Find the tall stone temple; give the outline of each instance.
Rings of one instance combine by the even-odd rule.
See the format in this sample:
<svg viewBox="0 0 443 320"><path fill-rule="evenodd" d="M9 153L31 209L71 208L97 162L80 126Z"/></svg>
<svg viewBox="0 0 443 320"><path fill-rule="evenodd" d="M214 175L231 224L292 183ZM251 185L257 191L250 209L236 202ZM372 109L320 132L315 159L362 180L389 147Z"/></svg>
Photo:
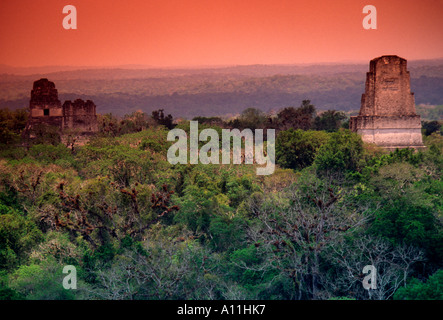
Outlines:
<svg viewBox="0 0 443 320"><path fill-rule="evenodd" d="M29 108L30 113L27 125L25 130L32 138L32 130L37 126L41 124L57 127L62 134L67 129L73 129L80 135L86 135L94 133L98 131L96 108L95 104L90 100L84 101L81 99L77 99L73 102L69 100L65 101L62 105L58 97L58 93L54 83L45 78L43 78L34 82L33 86Z"/></svg>
<svg viewBox="0 0 443 320"><path fill-rule="evenodd" d="M362 96L361 101L361 108L358 116L351 117L350 122L350 129L360 134L364 142L373 143L389 150L408 148L420 149L424 147L422 140L420 115L416 115L414 95L410 90L410 75L407 69L407 61L395 55L386 55L374 59L370 61L370 69L366 76L365 92Z"/></svg>

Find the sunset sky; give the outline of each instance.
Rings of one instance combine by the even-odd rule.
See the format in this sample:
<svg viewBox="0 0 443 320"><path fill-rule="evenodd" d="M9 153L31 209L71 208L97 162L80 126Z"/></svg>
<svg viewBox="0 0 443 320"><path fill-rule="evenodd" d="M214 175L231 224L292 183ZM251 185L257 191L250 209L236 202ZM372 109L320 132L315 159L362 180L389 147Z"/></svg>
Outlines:
<svg viewBox="0 0 443 320"><path fill-rule="evenodd" d="M0 5L0 64L23 67L28 66L66 65L73 66L112 66L133 64L157 67L174 66L243 65L254 64L288 64L334 62L366 62L375 57L385 54L396 54L409 60L443 58L443 0L325 0L311 1L289 0L74 0L18 0L14 1L2 1ZM69 3L77 8L78 20L78 30L65 30L62 25L63 17L62 8ZM377 30L365 30L362 25L364 5L373 4L377 10Z"/></svg>

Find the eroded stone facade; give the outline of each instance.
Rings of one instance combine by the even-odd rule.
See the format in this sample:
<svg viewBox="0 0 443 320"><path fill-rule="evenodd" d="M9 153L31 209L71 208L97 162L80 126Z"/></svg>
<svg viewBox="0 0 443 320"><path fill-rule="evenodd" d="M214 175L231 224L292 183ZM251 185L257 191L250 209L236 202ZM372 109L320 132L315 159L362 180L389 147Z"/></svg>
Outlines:
<svg viewBox="0 0 443 320"><path fill-rule="evenodd" d="M77 129L83 132L96 132L98 129L97 124L96 107L94 103L90 100L85 101L81 99L76 99L73 103L69 100L65 101L62 107L63 113L63 120L62 127L65 128Z"/></svg>
<svg viewBox="0 0 443 320"><path fill-rule="evenodd" d="M75 131L81 135L86 135L94 133L98 131L96 108L95 104L90 100L84 101L81 99L76 99L73 103L69 100L62 104L58 98L58 93L54 83L44 78L34 82L31 94L30 107L30 114L27 126L27 130L32 137L32 129L41 123L59 128L61 133L66 132L68 128Z"/></svg>
<svg viewBox="0 0 443 320"><path fill-rule="evenodd" d="M387 149L406 148L410 147L417 149L424 148L422 140L420 115L416 115L414 94L410 91L410 75L407 69L407 60L394 55L389 55L376 58L370 61L370 68L366 78L365 92L362 96L361 103L361 108L358 116L351 117L350 122L350 129L355 132L359 133L362 137L363 141L376 144Z"/></svg>

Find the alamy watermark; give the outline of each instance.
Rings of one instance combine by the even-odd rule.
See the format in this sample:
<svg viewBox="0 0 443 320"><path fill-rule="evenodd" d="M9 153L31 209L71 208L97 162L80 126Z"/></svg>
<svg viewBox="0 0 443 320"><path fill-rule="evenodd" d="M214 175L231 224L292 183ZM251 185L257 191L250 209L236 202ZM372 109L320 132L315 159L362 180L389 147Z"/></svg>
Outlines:
<svg viewBox="0 0 443 320"><path fill-rule="evenodd" d="M65 289L77 289L77 272L76 267L71 265L68 265L63 268L63 274L68 274L63 278L63 282L62 282L64 290Z"/></svg>
<svg viewBox="0 0 443 320"><path fill-rule="evenodd" d="M374 29L375 31L377 28L377 11L375 6L371 5L366 5L363 9L362 13L367 14L364 18L362 22L363 28L366 30Z"/></svg>
<svg viewBox="0 0 443 320"><path fill-rule="evenodd" d="M62 23L64 29L68 30L77 29L77 8L73 5L67 5L63 7L63 14L67 14L63 19ZM377 11L375 6L371 5L366 5L363 9L362 13L367 14L363 19L362 24L364 29L368 30L373 29L377 29Z"/></svg>
<svg viewBox="0 0 443 320"><path fill-rule="evenodd" d="M377 289L376 280L377 282L377 270L375 266L371 265L366 265L363 269L363 274L368 274L366 273L370 272L370 274L364 277L362 281L362 286L363 284L364 289L368 290L371 289Z"/></svg>
<svg viewBox="0 0 443 320"><path fill-rule="evenodd" d="M255 129L254 133L249 129L222 129L222 135L221 139L222 150L220 155L220 138L218 133L215 129L209 128L202 130L199 134L198 127L198 121L190 121L189 148L188 147L188 137L185 131L177 128L172 130L168 133L167 140L172 141L178 140L168 149L167 156L168 162L172 164L198 164L199 162L203 164L230 164L232 159L232 164L239 164L243 163L250 164L266 165L263 167L257 167L256 171L257 175L269 175L273 173L275 169L275 129L266 129L267 141L265 154L265 143L263 139L264 135L263 129ZM199 142L204 142L209 141L198 150ZM242 154L242 142L244 139L244 154ZM231 153L231 144L232 146L232 156Z"/></svg>
<svg viewBox="0 0 443 320"><path fill-rule="evenodd" d="M77 10L75 6L71 5L65 5L62 10L63 14L67 14L63 19L62 24L64 29L68 30L73 29L77 29Z"/></svg>

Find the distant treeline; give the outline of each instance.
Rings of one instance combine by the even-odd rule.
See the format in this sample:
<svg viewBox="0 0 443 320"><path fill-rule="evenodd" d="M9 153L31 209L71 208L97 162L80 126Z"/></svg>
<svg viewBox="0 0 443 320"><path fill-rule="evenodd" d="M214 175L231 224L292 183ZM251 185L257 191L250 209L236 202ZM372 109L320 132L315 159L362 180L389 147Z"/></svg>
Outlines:
<svg viewBox="0 0 443 320"><path fill-rule="evenodd" d="M212 127L234 129L275 129L277 134L283 131L293 130L337 132L340 128L349 129L349 114L342 111L332 110L320 111L308 100L303 100L299 107L285 107L278 110L266 113L256 108L247 108L238 115L232 117L204 116L198 116L191 119L202 125ZM103 137L116 137L125 134L134 133L160 126L171 129L185 120L175 117L161 108L148 113L137 111L121 116L110 113L98 115L98 123L99 131L97 135ZM28 119L28 112L25 108L14 110L0 109L0 147L22 144L22 135ZM427 120L434 118L441 119L443 106L428 106L422 105L417 107L417 111L422 114L422 132L426 137L436 132L442 134L443 120ZM58 128L44 126L36 128L35 137L32 144L57 144L61 142ZM28 141L26 145L32 142Z"/></svg>
<svg viewBox="0 0 443 320"><path fill-rule="evenodd" d="M79 98L93 100L99 113L110 113L122 116L138 110L148 113L162 108L176 117L191 119L196 116L218 116L230 114L235 115L248 108L256 108L266 112L296 105L304 99L309 99L321 110L335 109L340 111L359 110L361 97L364 91L365 73L360 71L350 72L314 74L282 74L272 75L256 73L248 74L214 72L201 74L175 74L171 76L160 76L144 78L118 78L118 74L114 74L108 78L90 79L80 78L78 70L71 79L70 72L63 73L63 77L56 73L52 79L48 74L49 79L55 81L60 100ZM433 69L416 67L411 73L411 89L414 93L416 104L443 105L443 68L437 66ZM28 106L32 83L40 76L10 76L2 75L0 79L0 108L18 109Z"/></svg>

